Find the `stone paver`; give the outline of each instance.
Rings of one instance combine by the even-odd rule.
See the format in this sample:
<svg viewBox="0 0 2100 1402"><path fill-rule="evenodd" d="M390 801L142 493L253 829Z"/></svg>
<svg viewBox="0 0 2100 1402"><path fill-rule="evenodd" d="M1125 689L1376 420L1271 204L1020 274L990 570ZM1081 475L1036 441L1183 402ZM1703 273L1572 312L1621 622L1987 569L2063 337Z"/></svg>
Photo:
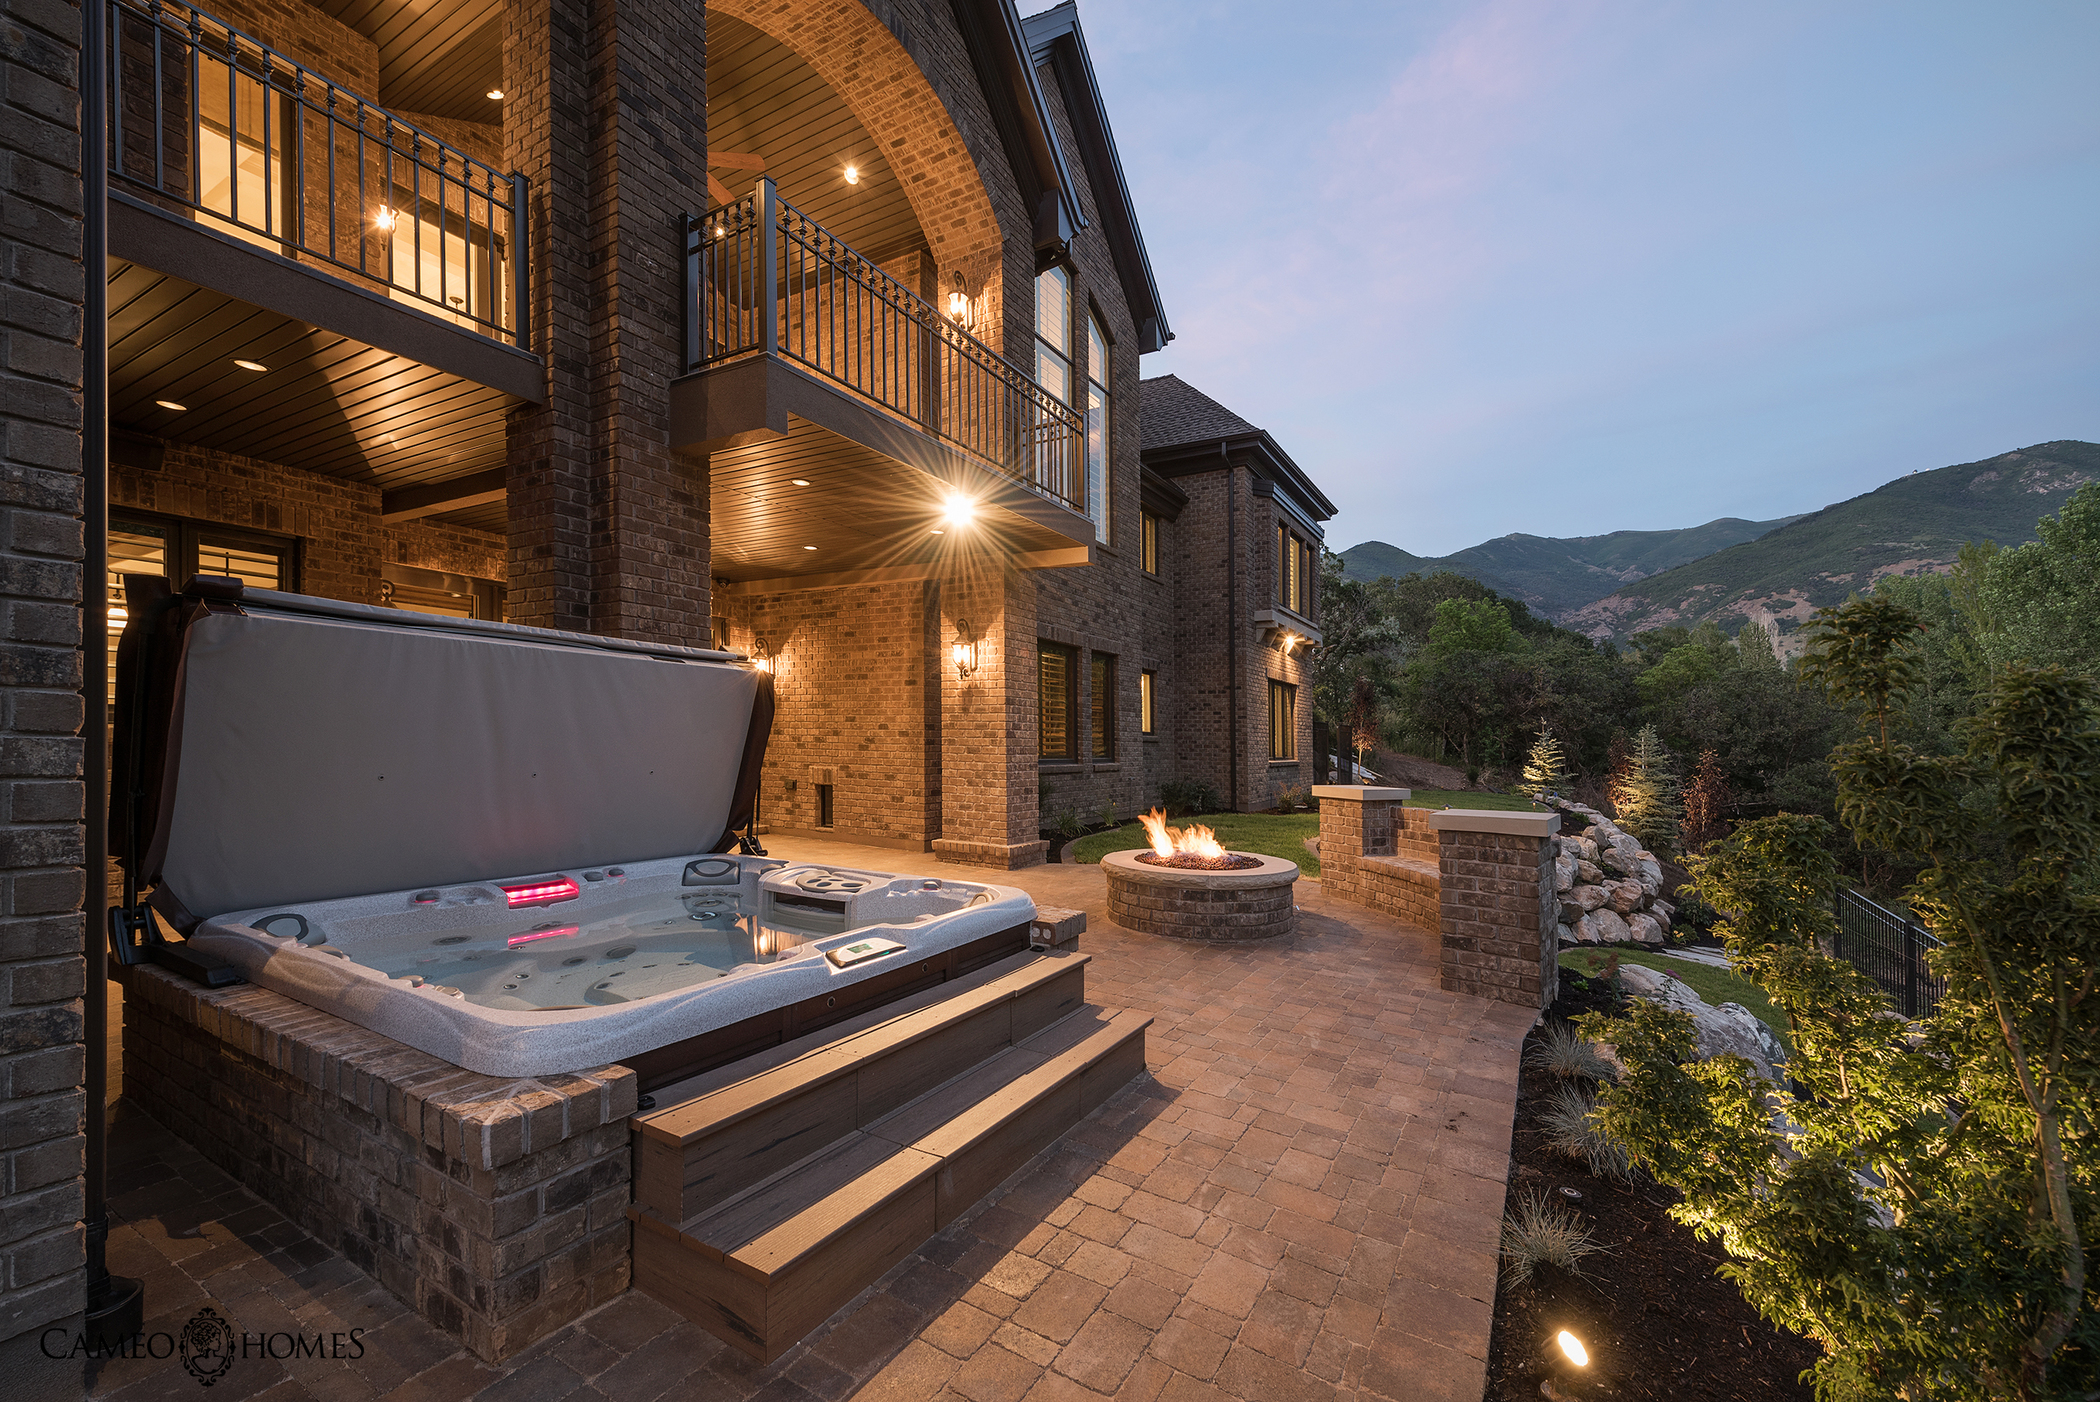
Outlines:
<svg viewBox="0 0 2100 1402"><path fill-rule="evenodd" d="M1524 1010L1439 990L1434 936L1323 896L1316 882L1300 882L1300 932L1288 942L1255 947L1185 944L1122 932L1108 923L1099 868L1055 866L1001 876L1046 903L1087 910L1088 995L1098 1004L1149 1010L1148 1070L971 1216L951 1226L772 1367L761 1367L635 1290L496 1368L471 1358L379 1287L142 1115L120 1107L113 1136L111 1267L147 1279L149 1328L174 1331L207 1303L243 1332L356 1333L358 1358L240 1357L210 1396L292 1402L741 1399L895 1402L1137 1402L1479 1399L1483 1388L1519 1044L1532 1019ZM49 1366L28 1396L189 1399L199 1386L175 1358ZM890 870L909 863L891 852L781 839L778 852Z"/></svg>

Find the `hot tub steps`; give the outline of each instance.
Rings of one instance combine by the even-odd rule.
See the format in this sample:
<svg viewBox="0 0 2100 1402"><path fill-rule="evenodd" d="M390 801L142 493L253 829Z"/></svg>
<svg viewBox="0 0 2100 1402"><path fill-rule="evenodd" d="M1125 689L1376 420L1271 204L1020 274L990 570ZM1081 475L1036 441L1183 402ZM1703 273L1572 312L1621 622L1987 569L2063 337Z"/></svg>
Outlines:
<svg viewBox="0 0 2100 1402"><path fill-rule="evenodd" d="M634 1207L634 1284L763 1362L770 1362L1142 1071L1148 1015L1083 1005L983 1055L947 1061L948 1078L840 1133L767 1175L741 1174L734 1189L681 1219L639 1200ZM773 1122L760 1110L734 1122L754 1131L752 1148L767 1148L813 1114ZM1023 986L1044 987L1066 975L1031 967L1005 975ZM960 1023L983 1015L984 999L963 996L951 1014ZM883 1029L871 1029L844 1039L842 1047ZM793 1106L797 1096L775 1097L774 1106ZM777 1065L749 1080L776 1076Z"/></svg>

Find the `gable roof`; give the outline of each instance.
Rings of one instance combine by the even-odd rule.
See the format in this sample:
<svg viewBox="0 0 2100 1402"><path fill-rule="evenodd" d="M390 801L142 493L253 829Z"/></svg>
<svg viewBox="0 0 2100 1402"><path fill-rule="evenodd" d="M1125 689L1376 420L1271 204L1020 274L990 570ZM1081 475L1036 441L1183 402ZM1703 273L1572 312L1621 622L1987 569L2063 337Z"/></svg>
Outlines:
<svg viewBox="0 0 2100 1402"><path fill-rule="evenodd" d="M1140 381L1141 456L1144 466L1166 477L1220 469L1230 450L1241 449L1260 479L1286 494L1309 523L1331 519L1338 509L1268 433L1172 374Z"/></svg>
<svg viewBox="0 0 2100 1402"><path fill-rule="evenodd" d="M1074 0L1060 4L1021 22L1034 64L1051 66L1062 88L1081 159L1085 167L1124 295L1136 327L1141 353L1159 350L1175 337L1165 317L1158 288L1138 224Z"/></svg>
<svg viewBox="0 0 2100 1402"><path fill-rule="evenodd" d="M994 123L1033 223L1034 246L1038 252L1060 255L1073 235L1087 226L1035 72L1036 65L1013 0L951 0L954 14L991 110Z"/></svg>

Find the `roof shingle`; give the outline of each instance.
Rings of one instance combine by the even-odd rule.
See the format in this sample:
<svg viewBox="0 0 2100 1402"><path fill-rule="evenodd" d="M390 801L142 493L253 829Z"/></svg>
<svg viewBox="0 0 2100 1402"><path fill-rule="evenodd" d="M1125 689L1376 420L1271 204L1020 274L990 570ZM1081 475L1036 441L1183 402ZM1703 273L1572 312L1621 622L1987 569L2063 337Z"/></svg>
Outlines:
<svg viewBox="0 0 2100 1402"><path fill-rule="evenodd" d="M1175 376L1171 374L1140 381L1141 400L1142 448L1148 450L1259 433L1263 431Z"/></svg>

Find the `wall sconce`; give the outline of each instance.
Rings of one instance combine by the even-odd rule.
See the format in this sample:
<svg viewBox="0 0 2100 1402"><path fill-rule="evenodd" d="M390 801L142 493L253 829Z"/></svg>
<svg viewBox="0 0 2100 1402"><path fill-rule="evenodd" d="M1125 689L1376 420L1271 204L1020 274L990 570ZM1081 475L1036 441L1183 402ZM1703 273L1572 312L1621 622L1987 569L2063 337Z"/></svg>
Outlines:
<svg viewBox="0 0 2100 1402"><path fill-rule="evenodd" d="M757 670L770 673L774 670L774 650L763 631L755 633L751 649L751 657Z"/></svg>
<svg viewBox="0 0 2100 1402"><path fill-rule="evenodd" d="M974 631L967 619L958 619L956 623L956 639L952 649L952 656L959 680L967 680L978 669L978 647Z"/></svg>
<svg viewBox="0 0 2100 1402"><path fill-rule="evenodd" d="M395 228L396 220L396 214L389 206L382 204L378 208L374 221L376 227L381 231L391 231Z"/></svg>
<svg viewBox="0 0 2100 1402"><path fill-rule="evenodd" d="M947 315L959 328L967 332L973 330L973 301L968 292L964 277L960 270L954 270L951 275L950 290L947 295Z"/></svg>

